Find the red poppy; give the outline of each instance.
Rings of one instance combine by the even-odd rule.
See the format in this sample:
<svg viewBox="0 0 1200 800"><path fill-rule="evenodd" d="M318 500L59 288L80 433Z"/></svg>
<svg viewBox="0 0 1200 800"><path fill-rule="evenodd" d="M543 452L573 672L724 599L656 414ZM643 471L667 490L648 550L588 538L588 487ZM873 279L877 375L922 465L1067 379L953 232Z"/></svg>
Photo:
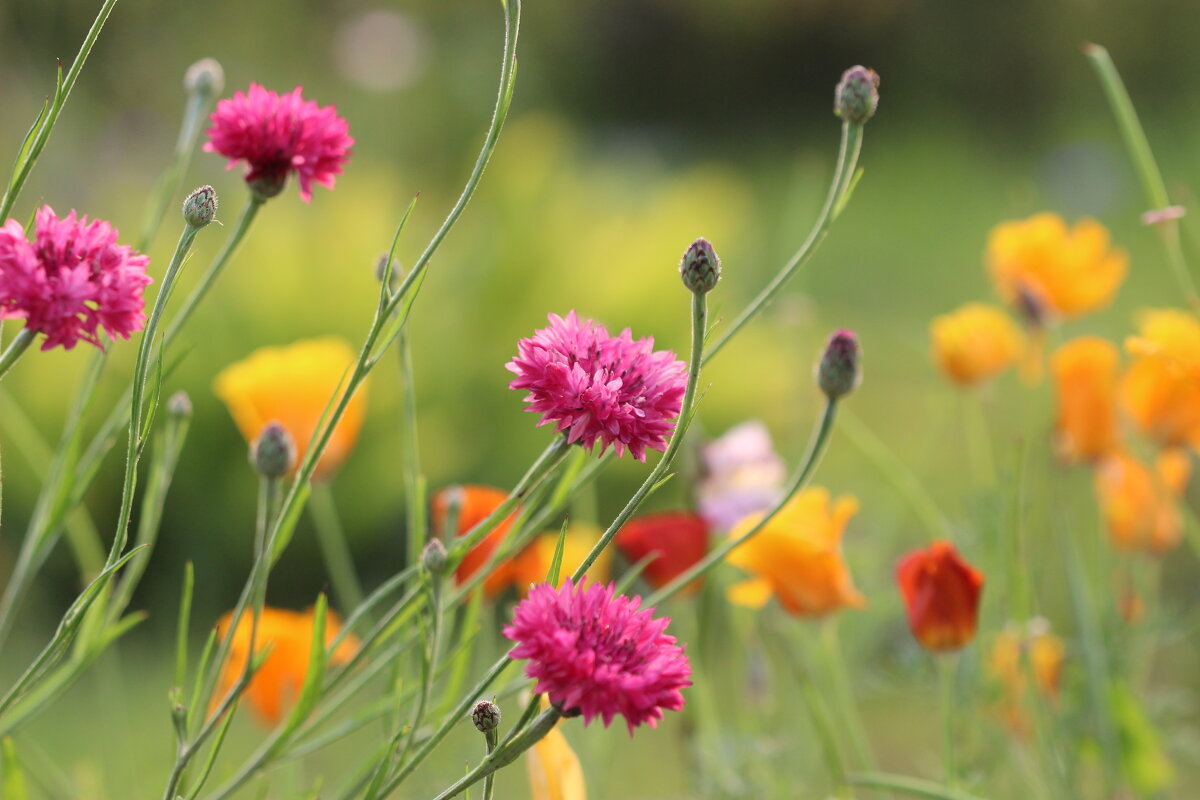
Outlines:
<svg viewBox="0 0 1200 800"><path fill-rule="evenodd" d="M627 522L616 535L616 546L630 563L635 563L649 555L654 555L642 573L650 584L656 588L664 586L702 559L708 551L709 530L703 518L694 513L678 511L644 515ZM695 591L701 582L698 578L684 589L689 592Z"/></svg>
<svg viewBox="0 0 1200 800"><path fill-rule="evenodd" d="M950 542L938 541L926 549L914 551L903 558L896 569L896 577L906 605L911 630L919 642L928 650L945 651L958 649L970 642L976 632L979 602L984 580L982 573L963 560Z"/></svg>

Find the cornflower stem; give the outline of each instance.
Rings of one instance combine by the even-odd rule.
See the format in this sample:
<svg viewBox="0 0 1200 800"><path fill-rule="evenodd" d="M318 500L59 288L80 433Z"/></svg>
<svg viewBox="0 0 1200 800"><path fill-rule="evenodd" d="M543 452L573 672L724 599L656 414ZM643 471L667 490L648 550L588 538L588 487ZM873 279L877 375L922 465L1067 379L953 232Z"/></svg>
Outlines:
<svg viewBox="0 0 1200 800"><path fill-rule="evenodd" d="M27 350L36 337L37 331L25 327L20 330L0 355L0 381L4 376L16 363Z"/></svg>
<svg viewBox="0 0 1200 800"><path fill-rule="evenodd" d="M186 223L143 331L135 364L130 397L130 410L125 470L117 529L106 565L113 564L125 548L136 483L138 464L147 433L144 429L143 409L144 395L158 328L166 305L169 300L186 255L200 229ZM160 364L163 350L159 349ZM159 401L156 392L155 405Z"/></svg>
<svg viewBox="0 0 1200 800"><path fill-rule="evenodd" d="M843 122L838 156L830 186L823 206L806 240L774 277L734 320L726 330L708 347L703 359L704 365L721 350L742 328L768 305L797 271L807 263L825 237L844 204L848 191L852 184L862 144L863 125Z"/></svg>
<svg viewBox="0 0 1200 800"><path fill-rule="evenodd" d="M557 709L552 707L541 713L523 732L504 747L491 751L480 763L452 785L436 796L433 800L448 800L458 795L479 781L489 777L501 768L513 762L518 756L544 737L562 717L562 713Z"/></svg>
<svg viewBox="0 0 1200 800"><path fill-rule="evenodd" d="M1140 180L1143 190L1152 210L1163 210L1171 205L1163 178L1145 133L1127 90L1106 48L1097 44L1089 43L1084 45L1083 51L1096 73L1121 133L1126 149ZM1192 310L1200 311L1200 296L1184 257L1178 219L1165 219L1155 224L1161 236L1169 265Z"/></svg>
<svg viewBox="0 0 1200 800"><path fill-rule="evenodd" d="M66 75L56 87L53 100L49 101L35 124L36 133L31 132L33 139L26 138L21 154L8 188L0 202L0 222L8 218L13 206L44 147L95 43L101 30L116 4L116 0L105 0L99 11ZM59 63L59 76L63 74Z"/></svg>
<svg viewBox="0 0 1200 800"><path fill-rule="evenodd" d="M417 564L420 560L427 533L425 523L425 500L422 484L417 426L418 417L416 399L416 389L411 346L407 332L402 331L397 340L397 346L403 395L402 408L402 441L401 454L406 502L405 516L408 545L407 564ZM457 519L452 522L447 518L447 531L449 536L458 530Z"/></svg>
<svg viewBox="0 0 1200 800"><path fill-rule="evenodd" d="M667 448L650 473L572 575L572 582L577 584L630 517L660 481L673 461L680 448L693 416L698 383L703 359L703 346L707 323L707 302L705 293L694 292L692 296L692 315L691 346L685 391L676 425Z"/></svg>
<svg viewBox="0 0 1200 800"><path fill-rule="evenodd" d="M496 730L492 729L485 733L485 760L491 758L497 746L498 735ZM494 780L495 776L493 772L485 777L482 796L482 800L493 800L494 796Z"/></svg>
<svg viewBox="0 0 1200 800"><path fill-rule="evenodd" d="M746 533L735 539L729 539L710 551L705 557L649 596L643 604L648 607L656 606L673 596L697 577L710 570L732 551L762 530L787 503L794 494L804 487L819 462L833 428L838 406L836 400L827 400L824 410L812 434L807 451L800 465L779 501Z"/></svg>
<svg viewBox="0 0 1200 800"><path fill-rule="evenodd" d="M249 194L248 200L220 251L175 315L167 329L163 343L164 352L175 340L199 304L207 294L238 248L265 201L253 193Z"/></svg>
<svg viewBox="0 0 1200 800"><path fill-rule="evenodd" d="M848 776L848 782L854 785L870 788L893 790L907 796L937 800L985 800L977 795L960 790L947 787L936 782L906 776L872 772L873 773L853 773Z"/></svg>
<svg viewBox="0 0 1200 800"><path fill-rule="evenodd" d="M254 562L246 585L231 617L228 631L213 662L214 675L222 669L243 614L249 603L251 616L251 629L245 664L238 679L225 695L214 713L194 709L205 716L205 721L190 741L180 741L174 765L168 779L162 800L176 800L177 792L188 765L241 696L262 661L256 649L258 628L265 602L266 587L270 566L270 535L273 511L277 507L280 488L279 478L260 477L254 543ZM205 706L212 691L211 686L205 693ZM197 681L204 680L205 676L197 675Z"/></svg>
<svg viewBox="0 0 1200 800"><path fill-rule="evenodd" d="M431 575L427 608L429 615L430 631L426 651L423 655L422 666L423 677L415 711L410 725L409 734L397 757L397 761L401 761L406 757L412 746L418 729L425 715L437 670L441 644L443 621L442 590L443 582L442 575ZM495 736L494 730L488 732L491 737Z"/></svg>
<svg viewBox="0 0 1200 800"><path fill-rule="evenodd" d="M958 781L956 730L956 678L958 662L958 652L937 655L941 694L940 704L942 737L944 780L947 786L954 788Z"/></svg>
<svg viewBox="0 0 1200 800"><path fill-rule="evenodd" d="M322 480L314 483L311 498L310 511L319 547L337 597L346 614L359 607L363 601L363 592L355 570L352 557L333 497L332 489L327 481Z"/></svg>

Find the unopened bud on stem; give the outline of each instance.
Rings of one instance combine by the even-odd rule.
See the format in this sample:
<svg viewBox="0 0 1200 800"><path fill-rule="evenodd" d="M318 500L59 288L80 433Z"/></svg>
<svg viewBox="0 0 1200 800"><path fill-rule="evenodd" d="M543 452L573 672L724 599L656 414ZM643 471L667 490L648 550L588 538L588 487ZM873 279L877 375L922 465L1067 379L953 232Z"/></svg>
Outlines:
<svg viewBox="0 0 1200 800"><path fill-rule="evenodd" d="M184 86L188 92L213 96L220 94L224 87L224 74L223 69L218 61L212 58L204 58L192 64L185 73Z"/></svg>
<svg viewBox="0 0 1200 800"><path fill-rule="evenodd" d="M472 722L479 731L486 733L496 730L501 722L501 713L498 705L489 701L480 701L474 707L471 713Z"/></svg>
<svg viewBox="0 0 1200 800"><path fill-rule="evenodd" d="M190 418L193 412L193 406L188 395L185 391L181 390L173 394L168 401L167 406L168 413L173 417L183 419Z"/></svg>
<svg viewBox="0 0 1200 800"><path fill-rule="evenodd" d="M695 240L684 253L679 267L683 283L692 292L698 294L706 294L714 288L720 279L720 260L709 242L702 237Z"/></svg>
<svg viewBox="0 0 1200 800"><path fill-rule="evenodd" d="M862 376L860 347L856 336L851 330L836 330L830 337L818 366L817 377L819 387L830 401L835 401L855 390L861 381Z"/></svg>
<svg viewBox="0 0 1200 800"><path fill-rule="evenodd" d="M290 433L279 422L269 422L262 430L258 438L253 442L250 452L252 465L259 474L266 478L275 479L281 478L288 474L296 463L297 453L295 442Z"/></svg>
<svg viewBox="0 0 1200 800"><path fill-rule="evenodd" d="M879 76L873 70L859 65L845 71L835 89L835 97L834 110L836 115L853 124L862 125L874 115L879 101Z"/></svg>
<svg viewBox="0 0 1200 800"><path fill-rule="evenodd" d="M447 560L447 550L440 539L434 538L427 543L422 552L421 561L423 568L432 575L437 576L441 574L445 568Z"/></svg>
<svg viewBox="0 0 1200 800"><path fill-rule="evenodd" d="M183 204L182 212L186 224L193 228L201 228L212 222L215 217L218 206L217 194L212 186L206 185L198 188L188 195Z"/></svg>

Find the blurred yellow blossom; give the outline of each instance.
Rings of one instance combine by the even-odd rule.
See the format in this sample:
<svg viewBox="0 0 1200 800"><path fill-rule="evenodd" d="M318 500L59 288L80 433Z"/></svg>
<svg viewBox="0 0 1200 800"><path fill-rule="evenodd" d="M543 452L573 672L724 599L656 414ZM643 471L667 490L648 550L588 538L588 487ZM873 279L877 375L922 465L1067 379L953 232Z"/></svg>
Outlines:
<svg viewBox="0 0 1200 800"><path fill-rule="evenodd" d="M1128 550L1142 550L1155 554L1161 554L1175 547L1182 537L1182 519L1177 501L1190 476L1190 461L1185 451L1172 449L1160 454L1153 469L1127 453L1117 452L1105 458L1096 468L1095 488L1110 537L1118 547Z"/></svg>
<svg viewBox="0 0 1200 800"><path fill-rule="evenodd" d="M1094 462L1115 449L1119 442L1116 396L1119 355L1117 348L1106 340L1095 337L1079 337L1061 346L1052 357L1051 366L1056 386L1057 411L1055 448L1060 457L1069 462L1087 461Z"/></svg>
<svg viewBox="0 0 1200 800"><path fill-rule="evenodd" d="M573 574L599 540L603 532L595 526L584 524L571 524L567 529L564 540L563 558L560 572L559 585ZM522 594L527 593L530 584L544 582L551 565L559 536L558 532L548 532L540 536L535 543L539 558L530 560L528 569L534 570L522 576L518 588ZM591 582L609 582L613 547L606 547L585 574Z"/></svg>
<svg viewBox="0 0 1200 800"><path fill-rule="evenodd" d="M854 586L841 554L841 540L846 523L858 510L858 501L846 494L832 503L828 489L813 486L796 494L764 528L728 555L727 562L756 576L728 589L729 600L735 604L758 608L764 606L773 594L787 612L800 616L819 616L847 607L862 608L867 602ZM748 516L731 530L729 539L739 538L762 520L763 513Z"/></svg>
<svg viewBox="0 0 1200 800"><path fill-rule="evenodd" d="M987 245L987 266L998 293L1008 303L1020 306L1037 318L1074 317L1109 304L1126 275L1128 260L1123 250L1110 248L1110 236L1106 228L1093 219L1080 219L1069 230L1062 217L1052 213L1042 213L1024 220L1004 222L991 230Z"/></svg>
<svg viewBox="0 0 1200 800"><path fill-rule="evenodd" d="M526 753L525 759L530 786L532 800L586 800L587 792L580 761L559 729L561 722L553 728ZM548 700L543 695L542 708L550 706Z"/></svg>
<svg viewBox="0 0 1200 800"><path fill-rule="evenodd" d="M344 340L331 337L299 341L287 346L261 348L218 374L214 382L215 393L225 403L247 443L253 441L268 422L277 421L293 436L298 452L298 461L302 460L308 444L332 397L351 370L356 360L356 354ZM345 460L357 439L365 411L366 387L364 382L351 399L317 465L315 476L328 476Z"/></svg>
<svg viewBox="0 0 1200 800"><path fill-rule="evenodd" d="M265 661L254 675L245 691L245 697L260 719L270 725L277 724L299 695L309 666L314 628L315 614L312 608L302 612L266 607L259 618L254 650L255 655L270 647L270 652ZM249 610L239 618L212 702L215 709L241 677L251 653L252 616ZM347 664L358 649L358 640L352 635L346 637L332 653L329 660L331 665ZM326 645L331 644L340 631L341 621L336 613L327 610L324 633ZM228 635L232 612L223 615L216 627L218 638Z"/></svg>
<svg viewBox="0 0 1200 800"><path fill-rule="evenodd" d="M1200 320L1188 312L1167 309L1144 312L1139 321L1139 336L1128 338L1126 348L1135 358L1125 375L1121 387L1121 400L1132 421L1141 431L1163 445L1200 444Z"/></svg>
<svg viewBox="0 0 1200 800"><path fill-rule="evenodd" d="M1065 646L1062 640L1052 633L1047 622L1039 618L1029 621L1024 627L1010 624L996 636L987 660L987 672L1001 685L1003 692L1001 712L1006 722L1014 731L1023 732L1029 728L1024 706L1028 675L1032 674L1034 687L1045 699L1056 700L1059 691L1062 667L1065 657ZM1029 659L1028 673L1022 662L1023 656Z"/></svg>
<svg viewBox="0 0 1200 800"><path fill-rule="evenodd" d="M1017 325L999 308L985 303L968 303L950 313L936 317L931 323L930 329L933 353L938 366L952 380L961 385L972 385L999 374L1017 361L1022 349L1022 335Z"/></svg>

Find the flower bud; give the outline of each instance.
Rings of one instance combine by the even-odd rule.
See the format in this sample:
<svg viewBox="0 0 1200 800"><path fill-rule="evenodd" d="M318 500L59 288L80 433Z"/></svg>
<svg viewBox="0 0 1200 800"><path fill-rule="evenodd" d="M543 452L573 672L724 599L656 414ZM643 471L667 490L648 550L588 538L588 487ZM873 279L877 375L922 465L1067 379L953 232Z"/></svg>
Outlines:
<svg viewBox="0 0 1200 800"><path fill-rule="evenodd" d="M817 370L817 378L820 389L831 401L835 401L855 390L861 381L861 353L856 335L851 330L836 330L829 338Z"/></svg>
<svg viewBox="0 0 1200 800"><path fill-rule="evenodd" d="M474 707L471 713L472 722L479 731L487 733L498 728L501 718L501 713L498 705L489 701L480 701Z"/></svg>
<svg viewBox="0 0 1200 800"><path fill-rule="evenodd" d="M203 94L213 96L220 94L224 87L224 74L223 69L218 61L212 58L204 58L192 64L185 73L184 86L189 93Z"/></svg>
<svg viewBox="0 0 1200 800"><path fill-rule="evenodd" d="M283 477L294 467L297 459L296 443L290 433L279 422L269 422L251 445L251 463L257 472L264 477L274 479Z"/></svg>
<svg viewBox="0 0 1200 800"><path fill-rule="evenodd" d="M835 89L835 101L834 108L835 114L850 123L860 125L865 124L875 113L879 98L878 92L879 76L872 70L859 65L845 71Z"/></svg>
<svg viewBox="0 0 1200 800"><path fill-rule="evenodd" d="M218 207L218 201L216 193L212 186L206 185L198 188L188 195L183 204L182 212L186 224L193 228L202 228L213 221Z"/></svg>
<svg viewBox="0 0 1200 800"><path fill-rule="evenodd" d="M447 560L447 551L441 540L437 538L433 538L427 543L422 552L421 561L423 568L432 575L440 575L446 566Z"/></svg>
<svg viewBox="0 0 1200 800"><path fill-rule="evenodd" d="M190 418L193 412L193 407L188 394L184 391L180 390L171 396L167 404L168 413L173 417L178 418Z"/></svg>
<svg viewBox="0 0 1200 800"><path fill-rule="evenodd" d="M691 244L683 255L680 266L680 272L684 285L692 292L698 294L706 294L716 286L720 277L720 260L709 242L701 237Z"/></svg>
<svg viewBox="0 0 1200 800"><path fill-rule="evenodd" d="M253 179L246 181L252 193L258 200L263 201L270 199L280 194L286 186L288 174L284 169L271 172L263 172Z"/></svg>

